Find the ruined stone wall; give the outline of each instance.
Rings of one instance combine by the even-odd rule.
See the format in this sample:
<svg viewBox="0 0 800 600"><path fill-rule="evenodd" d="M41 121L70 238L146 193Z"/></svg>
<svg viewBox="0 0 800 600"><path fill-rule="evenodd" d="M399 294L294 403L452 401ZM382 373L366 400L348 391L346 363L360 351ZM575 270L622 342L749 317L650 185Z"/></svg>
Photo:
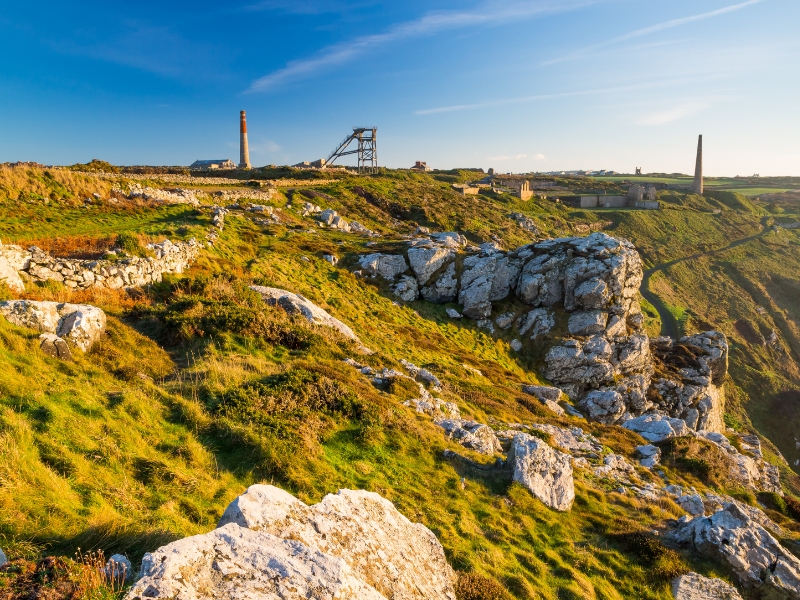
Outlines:
<svg viewBox="0 0 800 600"><path fill-rule="evenodd" d="M145 258L133 257L117 259L85 260L60 258L54 257L35 247L26 250L14 245L0 245L0 261L7 261L15 270L34 281L59 281L69 288L82 289L96 287L114 289L135 287L161 281L164 273L181 273L195 261L203 245L193 239L186 242L173 243L168 240L159 244L147 245L155 256Z"/></svg>

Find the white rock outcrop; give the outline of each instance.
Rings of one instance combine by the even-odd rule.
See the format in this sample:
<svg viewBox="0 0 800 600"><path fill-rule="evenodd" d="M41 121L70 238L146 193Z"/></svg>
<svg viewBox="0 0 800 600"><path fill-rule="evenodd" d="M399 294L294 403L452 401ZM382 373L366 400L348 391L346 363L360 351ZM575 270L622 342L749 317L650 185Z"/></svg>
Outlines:
<svg viewBox="0 0 800 600"><path fill-rule="evenodd" d="M543 440L524 433L519 433L513 438L507 460L513 471L513 480L523 485L538 499L551 508L561 511L569 511L575 498L572 463L571 456L549 447Z"/></svg>
<svg viewBox="0 0 800 600"><path fill-rule="evenodd" d="M650 397L654 399L654 406L662 412L683 419L690 429L721 432L725 429L723 421L724 403L724 392L722 388L728 365L728 345L726 337L719 331L709 331L675 341L664 337L651 340L652 355L660 365L661 375L652 380Z"/></svg>
<svg viewBox="0 0 800 600"><path fill-rule="evenodd" d="M675 600L742 600L741 596L735 588L729 584L717 578L709 578L693 572L679 576L672 581L672 592Z"/></svg>
<svg viewBox="0 0 800 600"><path fill-rule="evenodd" d="M248 599L264 598L286 600L297 600L311 598L328 598L386 600L384 596L358 578L345 561L295 541L287 540L261 532L252 531L234 524L229 524L205 534L181 539L144 556L140 578L125 596L125 600L146 600L154 598L189 600Z"/></svg>
<svg viewBox="0 0 800 600"><path fill-rule="evenodd" d="M0 255L0 282L4 283L13 291L19 292L24 291L24 283L21 278L17 269L15 269L7 259Z"/></svg>
<svg viewBox="0 0 800 600"><path fill-rule="evenodd" d="M94 306L51 302L45 301L14 300L0 302L0 314L8 321L15 325L28 328L66 340L85 352L102 336L106 326L106 315L102 310ZM53 338L47 336L41 342L56 345Z"/></svg>
<svg viewBox="0 0 800 600"><path fill-rule="evenodd" d="M276 288L261 286L250 286L250 288L260 294L267 304L271 306L279 306L288 313L301 315L311 323L335 329L349 339L360 342L355 333L346 325L301 295Z"/></svg>
<svg viewBox="0 0 800 600"><path fill-rule="evenodd" d="M455 599L453 571L446 561L443 549L433 533L422 525L413 523L398 512L391 502L372 492L344 490L328 495L318 504L311 506L306 505L283 490L268 485L254 485L228 506L220 521L220 526L236 526L299 544L344 562L356 578L388 599L402 600L431 599Z"/></svg>
<svg viewBox="0 0 800 600"><path fill-rule="evenodd" d="M502 448L498 439L493 430L489 426L474 421L457 419L438 419L433 422L443 429L448 438L457 442L461 445L482 454L491 455L502 452Z"/></svg>
<svg viewBox="0 0 800 600"><path fill-rule="evenodd" d="M647 440L651 442L660 442L669 439L686 435L690 433L688 428L683 420L669 417L656 413L649 413L627 421L622 426L639 434Z"/></svg>
<svg viewBox="0 0 800 600"><path fill-rule="evenodd" d="M740 452L730 441L726 436L718 432L700 431L697 436L714 444L726 454L730 462L729 476L739 483L758 491L773 492L783 496L778 468L765 461L761 452L760 441L757 436L749 435L738 436L740 445L747 454Z"/></svg>
<svg viewBox="0 0 800 600"><path fill-rule="evenodd" d="M409 267L404 257L400 255L392 255L377 253L361 257L358 264L363 270L372 275L376 275L388 280L393 280L399 275L407 271Z"/></svg>
<svg viewBox="0 0 800 600"><path fill-rule="evenodd" d="M743 587L759 591L762 596L784 600L800 598L800 560L781 546L777 539L736 503L726 503L723 509L707 517L699 516L679 526L671 535L674 540L710 557L722 560L731 568Z"/></svg>

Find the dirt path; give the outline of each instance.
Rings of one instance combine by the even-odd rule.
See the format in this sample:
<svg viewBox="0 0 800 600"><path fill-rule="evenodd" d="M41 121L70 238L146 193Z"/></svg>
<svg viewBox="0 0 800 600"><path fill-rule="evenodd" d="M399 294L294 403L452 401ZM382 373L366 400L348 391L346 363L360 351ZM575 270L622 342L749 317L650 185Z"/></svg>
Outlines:
<svg viewBox="0 0 800 600"><path fill-rule="evenodd" d="M644 276L640 288L640 292L645 299L652 304L660 316L662 324L661 335L667 336L677 339L679 335L679 328L677 320L667 307L666 303L650 289L650 277L655 273L666 269L676 264L723 252L764 236L769 230L766 222L770 217L766 216L761 219L762 231L758 233L735 241L721 248L691 255L660 264L644 271Z"/></svg>

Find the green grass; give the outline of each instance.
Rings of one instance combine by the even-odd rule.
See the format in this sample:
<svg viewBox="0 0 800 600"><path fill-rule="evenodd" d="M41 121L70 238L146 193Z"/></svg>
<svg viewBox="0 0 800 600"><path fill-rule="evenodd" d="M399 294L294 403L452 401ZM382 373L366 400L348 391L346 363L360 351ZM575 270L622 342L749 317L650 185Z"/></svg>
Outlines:
<svg viewBox="0 0 800 600"><path fill-rule="evenodd" d="M450 321L443 307L420 302L397 307L384 281L358 279L349 271L361 253L402 249L404 241L390 232L412 233L417 225L461 230L475 243L499 233L508 249L533 240L507 214L523 211L549 236L572 233L576 224L609 220L608 232L632 239L650 267L761 232L761 207L737 196L662 194L666 208L659 211L574 211L544 200L524 202L507 195L461 196L432 175L393 172L380 176L345 179L313 188L326 196L313 201L387 235L368 248L365 238L326 230L308 233L309 222L285 211L285 225L256 226L252 221L229 215L218 244L204 251L191 272L153 287L131 311L105 295L82 299L100 304L110 315L108 335L88 354L64 364L38 352L35 334L0 321L0 418L0 546L12 555L43 551L71 555L76 547L128 553L135 559L167 541L212 529L227 504L253 482L271 482L312 503L342 487L373 490L387 497L410 519L424 523L438 535L454 568L497 581L516 598L670 598L668 577L683 568L725 577L721 568L657 545L644 533L681 513L669 500L653 504L615 493L610 483L579 474L573 511L552 512L502 473L473 469L443 459L445 447L468 453L445 438L431 420L401 405L416 391L403 385L379 390L342 360L351 356L376 368L395 367L402 358L429 369L443 381L442 398L459 403L463 415L480 421L541 422L588 428L606 446L629 457L641 439L627 431L554 416L520 393L521 384L540 382L541 357L530 347L525 358L509 351L507 334L491 337L468 320ZM677 264L653 277L653 284L687 333L713 324L731 338L731 376L728 383L728 421L747 431L754 423L784 450L797 418L790 403L774 400L798 379L792 353L800 351L796 279L798 232L780 231L726 252ZM64 206L6 202L0 232L4 240L75 234L134 233L174 237L203 234L208 218L188 207L67 209L73 220L60 220ZM250 282L284 288L306 296L352 327L374 354L361 357L353 343L267 307L246 288ZM786 355L745 343L735 326L744 317L760 328L777 327L787 346ZM663 468L667 482L705 489L707 482L679 461ZM656 310L643 301L648 332L660 327ZM496 313L524 308L509 300L497 306ZM342 259L336 268L321 258L332 252ZM788 412L768 422L776 407Z"/></svg>
<svg viewBox="0 0 800 600"><path fill-rule="evenodd" d="M732 186L728 187L722 186L718 188L716 186L712 189L722 191L730 191L738 193L748 197L757 196L764 194L775 194L798 189L796 188L782 188L760 187L744 187Z"/></svg>

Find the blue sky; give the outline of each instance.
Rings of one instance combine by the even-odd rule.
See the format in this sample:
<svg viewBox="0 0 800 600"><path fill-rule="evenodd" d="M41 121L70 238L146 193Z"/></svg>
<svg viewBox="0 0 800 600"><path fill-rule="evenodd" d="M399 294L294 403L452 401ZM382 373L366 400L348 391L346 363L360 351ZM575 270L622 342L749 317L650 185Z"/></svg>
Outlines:
<svg viewBox="0 0 800 600"><path fill-rule="evenodd" d="M288 164L326 156L354 125L378 126L379 164L402 168L422 159L436 167L492 167L504 171L606 168L630 173L636 165L653 172L692 172L697 133L704 134L706 172L713 175L800 175L800 2L796 0L509 0L502 1L246 0L177 2L142 0L135 2L88 1L78 2L7 2L0 13L0 161L32 160L63 165L100 158L119 164L188 164L198 158L238 158L238 110L247 109L253 165Z"/></svg>

